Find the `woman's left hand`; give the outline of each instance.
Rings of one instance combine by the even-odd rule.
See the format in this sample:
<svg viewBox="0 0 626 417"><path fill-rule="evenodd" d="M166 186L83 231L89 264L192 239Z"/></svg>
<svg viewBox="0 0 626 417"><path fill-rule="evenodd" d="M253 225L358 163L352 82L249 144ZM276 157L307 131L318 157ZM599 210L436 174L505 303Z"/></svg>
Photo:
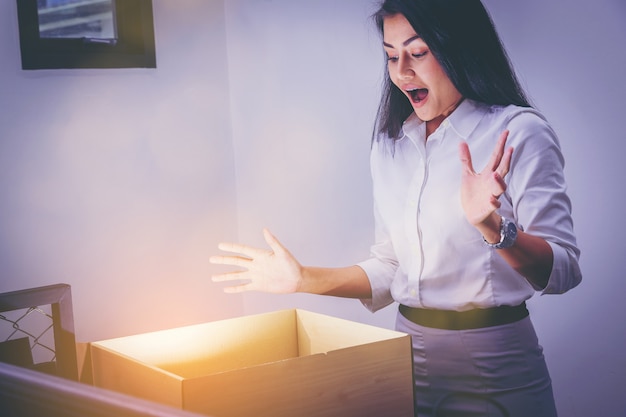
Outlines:
<svg viewBox="0 0 626 417"><path fill-rule="evenodd" d="M500 206L499 198L506 189L505 177L509 171L513 147L505 148L506 142L509 133L506 129L501 135L487 165L480 173L475 173L468 144L463 141L459 147L459 153L462 166L461 199L462 207L469 222L480 229L492 229L497 228L499 234L499 220L494 216L495 212Z"/></svg>

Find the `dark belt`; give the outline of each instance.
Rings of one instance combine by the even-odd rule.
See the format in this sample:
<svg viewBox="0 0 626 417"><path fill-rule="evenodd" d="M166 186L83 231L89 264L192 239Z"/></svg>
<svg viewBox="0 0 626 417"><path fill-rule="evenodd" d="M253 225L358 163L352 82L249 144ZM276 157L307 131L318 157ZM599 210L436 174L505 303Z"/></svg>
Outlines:
<svg viewBox="0 0 626 417"><path fill-rule="evenodd" d="M414 308L403 305L399 305L399 310L402 315L413 323L426 327L450 330L462 330L483 328L513 323L522 319L530 315L524 302L517 306L504 306L482 309L474 309L461 312L457 311L430 309Z"/></svg>

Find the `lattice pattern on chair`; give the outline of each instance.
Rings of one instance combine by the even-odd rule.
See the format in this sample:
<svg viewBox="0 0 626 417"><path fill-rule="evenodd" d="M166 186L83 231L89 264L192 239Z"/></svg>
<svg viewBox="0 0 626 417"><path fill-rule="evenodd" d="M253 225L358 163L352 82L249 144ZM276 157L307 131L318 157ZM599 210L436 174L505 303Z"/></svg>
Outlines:
<svg viewBox="0 0 626 417"><path fill-rule="evenodd" d="M75 338L74 333L70 286L65 284L47 286L0 294L0 360L24 367L31 367L38 370L76 380L78 379Z"/></svg>
<svg viewBox="0 0 626 417"><path fill-rule="evenodd" d="M20 342L11 342L25 337L29 339L28 347L30 351L33 364L52 362L56 361L56 355L53 331L54 322L49 306L36 306L14 311L6 312L0 314L0 345L12 346L15 350Z"/></svg>

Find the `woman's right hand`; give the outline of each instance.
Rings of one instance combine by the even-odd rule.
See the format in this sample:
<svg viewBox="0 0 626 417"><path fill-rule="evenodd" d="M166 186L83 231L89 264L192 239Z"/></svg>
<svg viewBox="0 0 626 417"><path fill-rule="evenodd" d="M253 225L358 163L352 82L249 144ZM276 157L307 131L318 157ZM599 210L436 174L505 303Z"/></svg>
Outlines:
<svg viewBox="0 0 626 417"><path fill-rule="evenodd" d="M233 253L233 255L218 255L210 257L210 263L236 266L244 269L242 270L211 276L214 282L223 282L242 281L238 284L227 287L223 290L228 293L237 293L249 291L256 291L285 294L298 292L302 280L303 268L295 258L268 230L264 228L263 233L265 239L271 250L256 248L234 243L220 243L218 248L223 251Z"/></svg>

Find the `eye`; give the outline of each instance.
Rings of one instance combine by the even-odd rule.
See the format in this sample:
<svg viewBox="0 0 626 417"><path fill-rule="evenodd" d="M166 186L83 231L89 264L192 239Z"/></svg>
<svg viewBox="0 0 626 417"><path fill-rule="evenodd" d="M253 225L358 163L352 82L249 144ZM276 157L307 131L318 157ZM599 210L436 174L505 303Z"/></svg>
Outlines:
<svg viewBox="0 0 626 417"><path fill-rule="evenodd" d="M416 58L421 58L427 55L428 53L428 51L423 51L425 52L412 54L413 57Z"/></svg>
<svg viewBox="0 0 626 417"><path fill-rule="evenodd" d="M387 61L391 62L395 62L399 60L398 56L387 56Z"/></svg>

